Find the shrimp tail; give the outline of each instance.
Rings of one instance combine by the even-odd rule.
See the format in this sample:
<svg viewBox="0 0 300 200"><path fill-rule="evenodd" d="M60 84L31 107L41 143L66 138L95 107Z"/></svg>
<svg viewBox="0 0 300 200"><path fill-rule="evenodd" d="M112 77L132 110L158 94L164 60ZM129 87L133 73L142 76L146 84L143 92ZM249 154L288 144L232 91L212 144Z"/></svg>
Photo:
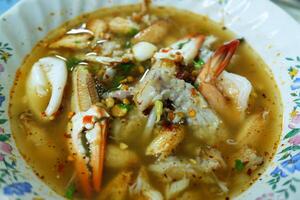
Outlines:
<svg viewBox="0 0 300 200"><path fill-rule="evenodd" d="M240 43L240 40L237 39L225 44L218 48L205 65L203 69L199 74L196 80L196 83L200 83L201 81L210 82L218 77L224 70L228 65L229 64L231 59Z"/></svg>

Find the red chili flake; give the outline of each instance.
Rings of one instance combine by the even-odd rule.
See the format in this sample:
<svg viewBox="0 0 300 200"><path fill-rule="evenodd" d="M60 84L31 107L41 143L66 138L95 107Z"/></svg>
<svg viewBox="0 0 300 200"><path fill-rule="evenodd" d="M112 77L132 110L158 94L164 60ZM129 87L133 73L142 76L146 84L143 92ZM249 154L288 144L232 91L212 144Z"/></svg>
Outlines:
<svg viewBox="0 0 300 200"><path fill-rule="evenodd" d="M161 51L164 53L168 53L169 51L169 49L162 49Z"/></svg>
<svg viewBox="0 0 300 200"><path fill-rule="evenodd" d="M247 175L251 176L252 172L253 171L249 168L247 171Z"/></svg>
<svg viewBox="0 0 300 200"><path fill-rule="evenodd" d="M197 90L194 88L192 88L191 91L192 96L196 96L197 94Z"/></svg>
<svg viewBox="0 0 300 200"><path fill-rule="evenodd" d="M59 163L57 167L57 171L60 173L62 173L64 169L65 166L63 165L65 164Z"/></svg>
<svg viewBox="0 0 300 200"><path fill-rule="evenodd" d="M64 133L64 137L67 138L71 138L71 135L67 133Z"/></svg>
<svg viewBox="0 0 300 200"><path fill-rule="evenodd" d="M174 120L175 116L173 112L169 112L168 115L169 120L172 121Z"/></svg>
<svg viewBox="0 0 300 200"><path fill-rule="evenodd" d="M85 124L92 123L93 117L94 116L88 115L87 115L83 117L83 123Z"/></svg>

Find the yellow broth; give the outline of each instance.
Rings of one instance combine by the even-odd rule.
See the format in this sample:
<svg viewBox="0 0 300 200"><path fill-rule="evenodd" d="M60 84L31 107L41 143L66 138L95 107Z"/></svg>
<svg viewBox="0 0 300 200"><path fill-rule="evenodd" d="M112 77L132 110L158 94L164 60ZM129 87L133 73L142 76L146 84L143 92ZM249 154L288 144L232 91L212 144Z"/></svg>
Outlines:
<svg viewBox="0 0 300 200"><path fill-rule="evenodd" d="M38 176L54 190L63 196L70 180L75 171L72 160L68 158L69 152L66 140L67 134L68 114L70 110L71 92L71 78L69 77L63 100L61 113L52 121L43 121L34 115L27 128L23 126L19 115L30 110L30 97L26 93L26 81L33 64L41 58L50 55L57 54L63 57L68 57L75 52L61 49L55 52L47 48L47 44L64 33L68 30L94 18L107 19L117 16L130 16L132 12L138 10L138 6L125 6L106 9L102 9L90 14L86 14L68 22L52 32L36 45L32 51L24 61L17 74L11 95L10 106L11 129L18 147L22 155ZM264 164L250 175L245 172L238 172L234 169L229 167L216 173L220 180L226 182L230 193L220 195L207 184L192 185L187 189L197 194L199 198L214 199L222 199L235 196L246 190L259 176L264 170L272 158L276 150L282 127L282 110L279 92L275 82L266 65L245 41L239 48L235 56L227 70L246 77L254 86L246 116L265 111L269 112L265 126L257 131L258 139L254 144L249 137L248 142L264 159ZM152 7L150 13L159 17L168 18L171 22L172 30L158 47L164 47L185 36L192 33L200 33L206 35L214 35L219 40L213 45L214 49L225 42L235 38L234 34L221 25L212 21L205 16L198 15L185 11L162 7ZM147 166L156 160L144 154L147 145L141 144L137 138L142 134L147 118L141 118L140 123L128 133L115 133L120 130L114 127L126 122L126 117L124 122L114 121L110 129L108 143L117 143L124 142L140 157L141 163L130 167L136 172L141 165ZM226 162L233 153L237 151L236 146L227 144L226 139L236 139L243 123L235 125L228 125L226 130L222 132L224 138L214 145L222 154ZM189 158L190 154L187 146L202 146L204 141L200 141L188 131L183 142L176 150L175 155L180 155ZM104 168L104 187L120 171ZM149 172L151 183L154 187L163 193L164 184ZM128 115L135 115L135 108ZM121 135L119 139L114 139L114 135ZM76 192L77 198L82 195ZM46 100L42 107L47 105ZM147 143L151 143L151 137Z"/></svg>

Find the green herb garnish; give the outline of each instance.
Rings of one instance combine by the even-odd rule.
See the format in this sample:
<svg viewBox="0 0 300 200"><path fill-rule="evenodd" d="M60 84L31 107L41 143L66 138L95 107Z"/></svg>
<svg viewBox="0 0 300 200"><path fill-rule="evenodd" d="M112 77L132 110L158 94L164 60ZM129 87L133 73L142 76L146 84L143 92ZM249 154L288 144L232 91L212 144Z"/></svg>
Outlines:
<svg viewBox="0 0 300 200"><path fill-rule="evenodd" d="M126 74L130 73L132 69L135 65L132 63L122 63L118 65L119 69L121 69L122 72Z"/></svg>
<svg viewBox="0 0 300 200"><path fill-rule="evenodd" d="M239 160L235 160L235 169L240 172L241 171L243 170L245 166L243 162L242 161L238 159Z"/></svg>
<svg viewBox="0 0 300 200"><path fill-rule="evenodd" d="M124 47L127 49L132 47L132 44L130 40L127 40L125 43Z"/></svg>
<svg viewBox="0 0 300 200"><path fill-rule="evenodd" d="M132 28L128 33L128 36L133 37L140 31L136 28Z"/></svg>
<svg viewBox="0 0 300 200"><path fill-rule="evenodd" d="M66 198L69 199L73 199L74 195L76 189L75 184L71 184L67 189L65 195Z"/></svg>
<svg viewBox="0 0 300 200"><path fill-rule="evenodd" d="M127 104L122 103L117 105L122 109L126 109L127 111L131 110L132 106L133 105Z"/></svg>
<svg viewBox="0 0 300 200"><path fill-rule="evenodd" d="M113 78L112 82L111 86L112 84L112 86L110 90L113 91L114 90L118 90L118 86L119 87L121 83L120 82L125 79L125 76L121 76L117 75Z"/></svg>
<svg viewBox="0 0 300 200"><path fill-rule="evenodd" d="M69 58L68 58L66 62L67 68L69 71L73 71L76 66L81 62L83 61L75 57L71 57Z"/></svg>
<svg viewBox="0 0 300 200"><path fill-rule="evenodd" d="M198 61L194 61L193 64L194 62L194 67L197 69L201 69L204 65L205 64L204 60L200 58Z"/></svg>

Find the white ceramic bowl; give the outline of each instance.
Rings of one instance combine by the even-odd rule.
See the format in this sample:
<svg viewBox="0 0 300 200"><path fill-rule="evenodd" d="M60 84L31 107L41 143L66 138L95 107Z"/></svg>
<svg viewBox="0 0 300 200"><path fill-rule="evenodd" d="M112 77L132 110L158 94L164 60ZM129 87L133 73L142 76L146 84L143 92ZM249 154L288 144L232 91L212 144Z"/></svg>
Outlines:
<svg viewBox="0 0 300 200"><path fill-rule="evenodd" d="M298 71L300 67L300 26L289 16L269 1L265 0L160 0L153 0L154 5L174 6L181 9L185 9L207 16L216 21L221 22L239 36L243 36L248 42L260 55L270 68L280 89L282 101L284 105L284 126L280 144L274 159L260 179L245 192L236 199L300 199L300 151L300 112L300 75ZM7 114L10 90L17 70L27 53L28 54L38 41L42 39L49 31L54 29L64 22L84 13L93 11L98 8L124 4L137 3L137 0L24 0L0 17L0 199L58 199L62 198L55 193L36 176L24 161L17 149L9 127L9 118Z"/></svg>

